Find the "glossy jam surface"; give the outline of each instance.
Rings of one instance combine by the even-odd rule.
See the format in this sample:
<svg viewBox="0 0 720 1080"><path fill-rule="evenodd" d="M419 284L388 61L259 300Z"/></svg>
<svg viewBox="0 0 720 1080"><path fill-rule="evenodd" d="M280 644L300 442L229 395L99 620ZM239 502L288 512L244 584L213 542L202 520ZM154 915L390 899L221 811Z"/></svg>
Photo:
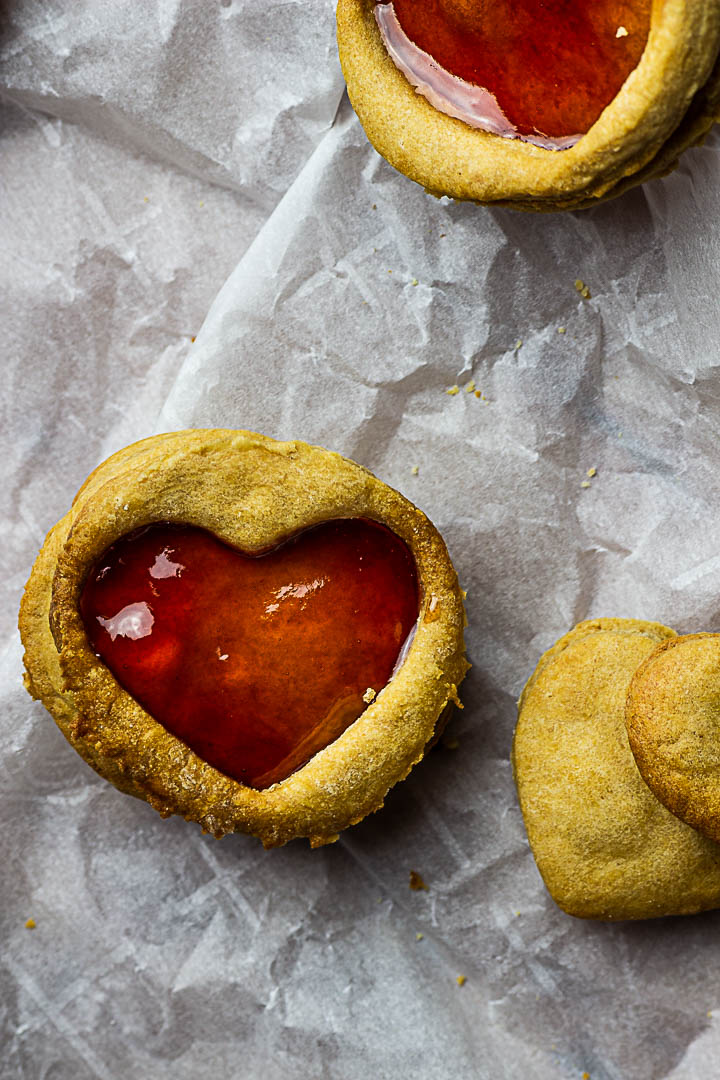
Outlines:
<svg viewBox="0 0 720 1080"><path fill-rule="evenodd" d="M248 557L199 528L156 524L122 538L104 553L85 582L80 610L91 645L122 686L160 723L218 770L259 790L285 778L336 738L364 711L369 687L378 693L390 679L401 649L418 618L418 590L414 559L403 541L385 527L362 519L330 522L304 532L264 555Z"/></svg>
<svg viewBox="0 0 720 1080"><path fill-rule="evenodd" d="M411 70L421 71L422 57L409 60L410 74L391 46L395 37L398 52L409 52L400 40L403 36L442 69L471 86L484 88L507 120L508 130L498 132L546 144L536 136L567 140L587 132L613 98L641 58L649 34L651 0L411 0L377 0L376 17L394 60L417 87L418 83ZM457 85L454 93L427 64L419 80L430 87L430 93L418 87L440 109L459 116L433 99L433 81L440 96L469 99L468 88Z"/></svg>

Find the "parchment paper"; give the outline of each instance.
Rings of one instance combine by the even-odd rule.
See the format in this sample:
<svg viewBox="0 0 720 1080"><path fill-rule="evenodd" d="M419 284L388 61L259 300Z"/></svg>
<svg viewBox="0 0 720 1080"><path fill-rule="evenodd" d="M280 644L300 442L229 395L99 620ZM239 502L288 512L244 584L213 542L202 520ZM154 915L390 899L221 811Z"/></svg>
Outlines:
<svg viewBox="0 0 720 1080"><path fill-rule="evenodd" d="M554 908L529 855L508 764L516 697L542 650L580 618L617 614L661 620L681 631L720 629L720 482L717 446L720 429L720 138L689 154L673 176L590 212L538 218L433 200L377 158L342 95L330 3L192 2L41 4L11 2L2 41L1 288L4 333L2 694L0 774L5 828L0 839L2 1012L0 1076L28 1078L423 1078L685 1080L714 1075L720 1046L720 914L610 926L575 921ZM460 745L438 747L389 798L384 810L317 852L300 843L267 853L250 837L213 840L120 794L92 773L23 690L14 612L36 551L88 472L109 452L152 431L204 425L239 427L316 442L349 455L412 498L442 529L468 595L470 672L449 733ZM409 870L421 873L428 891L409 890Z"/></svg>

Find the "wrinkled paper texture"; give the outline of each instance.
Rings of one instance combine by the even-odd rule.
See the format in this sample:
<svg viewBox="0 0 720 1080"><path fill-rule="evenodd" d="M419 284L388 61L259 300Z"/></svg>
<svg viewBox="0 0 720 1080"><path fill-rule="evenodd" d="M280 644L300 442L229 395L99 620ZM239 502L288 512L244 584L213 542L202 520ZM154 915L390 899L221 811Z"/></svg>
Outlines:
<svg viewBox="0 0 720 1080"><path fill-rule="evenodd" d="M616 926L579 922L558 911L544 889L527 846L508 761L517 696L542 650L579 619L605 614L656 619L683 631L720 628L720 380L720 137L687 154L674 175L586 213L533 216L433 200L376 156L342 94L331 2L152 0L147 5L10 1L1 34L0 295L4 330L2 693L0 767L3 795L0 1077L63 1080L118 1077L421 1078L685 1080L714 1075L720 1043L720 914ZM416 502L442 530L468 595L470 673L448 732L460 745L439 747L389 796L385 809L318 852L299 842L270 853L242 835L218 842L119 793L90 771L22 687L16 611L33 556L89 471L108 454L138 437L186 426L240 427L321 444L354 458ZM421 873L428 891L408 889L410 869Z"/></svg>

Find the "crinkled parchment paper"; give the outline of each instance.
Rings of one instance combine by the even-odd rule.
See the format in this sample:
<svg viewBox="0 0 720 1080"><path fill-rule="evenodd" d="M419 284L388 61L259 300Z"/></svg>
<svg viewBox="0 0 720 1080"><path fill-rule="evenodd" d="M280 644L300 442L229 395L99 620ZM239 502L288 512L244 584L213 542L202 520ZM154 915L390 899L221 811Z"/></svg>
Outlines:
<svg viewBox="0 0 720 1080"><path fill-rule="evenodd" d="M3 545L0 891L3 1079L168 1078L495 1078L551 1080L686 1080L715 1075L720 1047L720 915L611 926L574 921L557 910L545 892L527 847L508 764L515 700L542 649L580 618L603 614L659 619L682 631L720 627L720 138L687 155L676 174L590 212L538 218L433 200L376 157L342 95L330 0L164 0L145 4L9 0L1 29L0 296L3 324ZM195 425L240 427L317 442L355 458L419 504L442 529L468 593L470 673L448 734L460 745L438 747L388 799L384 810L318 852L300 843L267 854L249 837L212 838L113 791L71 751L46 713L23 692L15 613L32 557L86 475L108 452L151 432ZM421 873L428 891L408 889L410 869Z"/></svg>

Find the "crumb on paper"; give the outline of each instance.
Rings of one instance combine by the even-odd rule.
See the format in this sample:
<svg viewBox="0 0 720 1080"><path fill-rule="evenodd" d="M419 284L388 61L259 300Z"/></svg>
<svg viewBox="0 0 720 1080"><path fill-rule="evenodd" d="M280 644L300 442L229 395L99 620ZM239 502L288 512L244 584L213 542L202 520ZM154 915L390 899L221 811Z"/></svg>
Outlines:
<svg viewBox="0 0 720 1080"><path fill-rule="evenodd" d="M409 886L411 890L416 891L424 890L429 892L428 888L421 875L412 869L409 874Z"/></svg>
<svg viewBox="0 0 720 1080"><path fill-rule="evenodd" d="M517 910L514 913L516 917L522 916L521 915L521 911Z"/></svg>
<svg viewBox="0 0 720 1080"><path fill-rule="evenodd" d="M196 336L191 336L190 340L192 344L193 343L196 341Z"/></svg>
<svg viewBox="0 0 720 1080"><path fill-rule="evenodd" d="M367 704L371 703L375 700L376 696L376 692L372 687L368 687L363 697L363 701Z"/></svg>
<svg viewBox="0 0 720 1080"><path fill-rule="evenodd" d="M590 488L591 486L590 481L586 480L585 480L580 484L581 488L586 489Z"/></svg>
<svg viewBox="0 0 720 1080"><path fill-rule="evenodd" d="M199 207L202 208L205 206L204 201L200 201L199 203Z"/></svg>
<svg viewBox="0 0 720 1080"><path fill-rule="evenodd" d="M149 197L145 196L143 200L145 204L146 203L149 201Z"/></svg>
<svg viewBox="0 0 720 1080"><path fill-rule="evenodd" d="M587 1071L584 1071L581 1075L581 1080L591 1080L590 1075Z"/></svg>
<svg viewBox="0 0 720 1080"><path fill-rule="evenodd" d="M419 475L419 466L414 464L411 468L411 474L415 476Z"/></svg>
<svg viewBox="0 0 720 1080"><path fill-rule="evenodd" d="M618 28L616 32L616 38L620 38L627 37L629 32L625 27L621 25Z"/></svg>
<svg viewBox="0 0 720 1080"><path fill-rule="evenodd" d="M388 269L387 272L388 274L392 275L393 271L390 269Z"/></svg>
<svg viewBox="0 0 720 1080"><path fill-rule="evenodd" d="M471 379L465 386L465 391L468 393L472 393L475 391L476 387L475 381Z"/></svg>
<svg viewBox="0 0 720 1080"><path fill-rule="evenodd" d="M373 210L377 210L377 204L372 204L372 208Z"/></svg>
<svg viewBox="0 0 720 1080"><path fill-rule="evenodd" d="M459 385L455 384L447 389L446 388L445 393L450 396L456 396L459 392Z"/></svg>
<svg viewBox="0 0 720 1080"><path fill-rule="evenodd" d="M564 326L559 326L558 329L558 333L561 334L565 334L566 332L566 327Z"/></svg>
<svg viewBox="0 0 720 1080"><path fill-rule="evenodd" d="M474 395L477 399L481 399L483 395L481 390L477 389L474 391Z"/></svg>
<svg viewBox="0 0 720 1080"><path fill-rule="evenodd" d="M592 478L596 476L597 475L597 471L596 467L591 467L587 469L587 474L586 474L588 478Z"/></svg>
<svg viewBox="0 0 720 1080"><path fill-rule="evenodd" d="M457 986L462 987L466 983L467 979L466 975L461 974L456 977Z"/></svg>
<svg viewBox="0 0 720 1080"><path fill-rule="evenodd" d="M418 286L419 282L418 283L418 279L414 278L413 280L412 278L411 285L414 286Z"/></svg>
<svg viewBox="0 0 720 1080"><path fill-rule="evenodd" d="M459 739L455 736L449 736L442 739L442 746L449 750L455 750L460 746Z"/></svg>
<svg viewBox="0 0 720 1080"><path fill-rule="evenodd" d="M29 918L25 924L25 929L32 930L36 928L36 923L33 918Z"/></svg>
<svg viewBox="0 0 720 1080"><path fill-rule="evenodd" d="M424 937L423 933L417 931L416 936L416 941L421 941L425 938Z"/></svg>
<svg viewBox="0 0 720 1080"><path fill-rule="evenodd" d="M580 295L583 299L587 300L591 299L591 294L589 289L587 285L578 277L575 281L575 288Z"/></svg>
<svg viewBox="0 0 720 1080"><path fill-rule="evenodd" d="M439 236L440 238L444 238L446 235L446 233L440 233Z"/></svg>
<svg viewBox="0 0 720 1080"><path fill-rule="evenodd" d="M522 339L518 339L515 345L515 349L518 350L523 346L523 341Z"/></svg>

